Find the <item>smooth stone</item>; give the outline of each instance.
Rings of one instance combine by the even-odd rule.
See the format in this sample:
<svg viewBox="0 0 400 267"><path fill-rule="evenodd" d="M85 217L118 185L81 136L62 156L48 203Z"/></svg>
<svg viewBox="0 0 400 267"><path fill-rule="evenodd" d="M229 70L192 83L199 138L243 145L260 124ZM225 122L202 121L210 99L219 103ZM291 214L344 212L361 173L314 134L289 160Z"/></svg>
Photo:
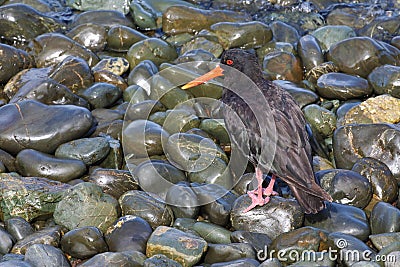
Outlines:
<svg viewBox="0 0 400 267"><path fill-rule="evenodd" d="M162 21L163 23L162 28L163 32L169 35L174 35L182 33L197 33L203 29L209 29L211 25L220 22L251 21L250 17L247 15L231 11L225 10L206 10L197 8L182 6L171 6L164 12Z"/></svg>
<svg viewBox="0 0 400 267"><path fill-rule="evenodd" d="M99 61L92 69L93 72L102 70L109 71L116 75L122 75L128 71L129 69L129 63L125 58L121 57L111 57L107 58L104 58Z"/></svg>
<svg viewBox="0 0 400 267"><path fill-rule="evenodd" d="M363 102L349 110L344 117L343 124L362 123L391 123L395 124L400 122L400 99L393 97L389 95L382 95L378 96L369 98Z"/></svg>
<svg viewBox="0 0 400 267"><path fill-rule="evenodd" d="M379 252L376 259L380 259L383 264L386 267L395 267L399 261L400 259L400 242L398 241L397 241L385 247L381 250Z"/></svg>
<svg viewBox="0 0 400 267"><path fill-rule="evenodd" d="M146 244L152 232L152 229L149 223L143 219L139 217L130 215L125 216L121 217L111 226L110 226L105 235L105 239L107 243L110 252L134 251L145 253L146 249Z"/></svg>
<svg viewBox="0 0 400 267"><path fill-rule="evenodd" d="M148 38L148 37L139 31L136 30L130 27L125 26L121 25L117 25L119 26L114 26L109 29L107 33L107 44L109 49L113 51L122 52L127 52L132 45L138 42Z"/></svg>
<svg viewBox="0 0 400 267"><path fill-rule="evenodd" d="M198 171L190 172L189 171L187 175L190 182L216 184L220 185L228 189L232 188L234 184L234 179L229 167L224 160L216 156L212 161L208 163L208 166L204 166L204 169ZM196 166L199 167L201 166Z"/></svg>
<svg viewBox="0 0 400 267"><path fill-rule="evenodd" d="M306 70L307 71L311 70L313 68L318 66L324 62L323 53L318 40L312 35L308 34L300 38L298 43L297 50L302 61L303 66Z"/></svg>
<svg viewBox="0 0 400 267"><path fill-rule="evenodd" d="M6 253L8 254L3 255L1 259L0 257L0 263L6 261L23 261L24 259L24 255L20 254L10 253ZM13 264L11 267L15 267ZM29 266L31 266L30 264Z"/></svg>
<svg viewBox="0 0 400 267"><path fill-rule="evenodd" d="M175 109L171 110L167 110L166 113L166 117L163 123L163 127L166 131L172 135L173 134L185 132L193 128L198 128L200 124L200 119L190 111L182 109Z"/></svg>
<svg viewBox="0 0 400 267"><path fill-rule="evenodd" d="M142 218L146 220L151 226L154 229L160 226L168 226L172 224L173 220L173 213L171 209L163 202L159 199L143 191L133 190L125 193L119 198L119 202L122 212L122 216L129 215L134 215Z"/></svg>
<svg viewBox="0 0 400 267"><path fill-rule="evenodd" d="M20 217L12 217L5 221L5 226L8 233L10 234L18 241L23 239L34 232L34 230L31 224L30 224L24 219Z"/></svg>
<svg viewBox="0 0 400 267"><path fill-rule="evenodd" d="M260 267L282 267L282 265L278 259L276 258L270 258L262 262L259 266Z"/></svg>
<svg viewBox="0 0 400 267"><path fill-rule="evenodd" d="M187 180L185 173L172 165L166 162L149 161L145 161L137 166L132 172L133 177L138 183L141 189L147 192L150 192L157 195L159 197L164 200L171 186L179 182L182 182Z"/></svg>
<svg viewBox="0 0 400 267"><path fill-rule="evenodd" d="M0 52L2 56L0 60L2 67L0 71L0 82L5 83L11 78L19 72L27 68L32 67L33 61L27 53L23 50L4 44L0 44Z"/></svg>
<svg viewBox="0 0 400 267"><path fill-rule="evenodd" d="M398 48L399 50L400 48L400 36L397 36L393 37L390 43L392 45Z"/></svg>
<svg viewBox="0 0 400 267"><path fill-rule="evenodd" d="M193 50L199 49L204 50L210 53L215 57L219 57L222 53L223 49L222 45L217 42L217 40L210 40L204 37L197 37L193 39L184 43L181 49L181 53L186 53Z"/></svg>
<svg viewBox="0 0 400 267"><path fill-rule="evenodd" d="M107 38L106 40L107 32L104 26L96 24L89 23L87 24L82 24L75 27L70 30L66 33L66 36L77 42L83 46L89 49L93 52L99 52L104 50L107 44Z"/></svg>
<svg viewBox="0 0 400 267"><path fill-rule="evenodd" d="M126 15L127 14L129 13L129 2L128 2L124 0L118 0L110 2L111 1L101 0L88 1L70 0L66 0L66 5L73 8L81 11L102 10L111 10L120 12Z"/></svg>
<svg viewBox="0 0 400 267"><path fill-rule="evenodd" d="M366 78L374 68L386 64L395 64L396 60L387 49L386 49L377 41L369 37L352 37L339 42L330 47L328 55L328 60L331 61L338 66L341 71L348 74L354 74ZM364 63L368 61L368 65Z"/></svg>
<svg viewBox="0 0 400 267"><path fill-rule="evenodd" d="M212 264L214 263L234 261L239 259L244 258L256 259L256 253L253 248L250 244L242 243L231 243L229 244L208 244L207 252L204 259L204 263Z"/></svg>
<svg viewBox="0 0 400 267"><path fill-rule="evenodd" d="M351 206L341 204L333 202L331 203L327 203L327 208L321 211L320 213L311 215L306 215L304 225L306 226L310 226L324 230L330 232L340 232L344 234L352 235L362 240L367 240L370 233L370 229L369 225L368 220L365 213L362 209Z"/></svg>
<svg viewBox="0 0 400 267"><path fill-rule="evenodd" d="M5 260L7 261L0 262L0 267L34 267L34 266L22 260Z"/></svg>
<svg viewBox="0 0 400 267"><path fill-rule="evenodd" d="M129 86L128 86L123 93L123 100L130 103L132 105L141 103L141 102L146 100L150 100L149 97L144 89L138 85L134 84Z"/></svg>
<svg viewBox="0 0 400 267"><path fill-rule="evenodd" d="M203 222L199 221L201 222L196 222L193 226L193 230L197 232L202 238L209 243L226 244L232 243L231 242L230 237L231 233L232 232L223 227L212 223L207 222Z"/></svg>
<svg viewBox="0 0 400 267"><path fill-rule="evenodd" d="M175 133L169 137L167 142L165 144L165 152L170 162L174 165L185 171L194 172L204 170L204 168L209 166L212 161L217 157L220 158L226 162L227 160L227 156L221 148L214 143L211 139L200 136L199 135L182 133Z"/></svg>
<svg viewBox="0 0 400 267"><path fill-rule="evenodd" d="M261 46L269 42L272 38L272 33L271 28L267 25L261 22L257 21L253 21L251 22L221 22L214 24L210 27L210 31L214 33L218 38L219 42L225 50L231 48L239 47L244 49L248 49Z"/></svg>
<svg viewBox="0 0 400 267"><path fill-rule="evenodd" d="M55 156L59 158L75 159L83 162L87 165L91 165L96 163L102 160L107 156L110 151L110 147L109 143L106 138L100 137L96 137L92 138L87 138L77 139L63 144L58 147L55 152Z"/></svg>
<svg viewBox="0 0 400 267"><path fill-rule="evenodd" d="M102 135L100 136L104 136L109 144L110 150L107 156L100 162L98 166L102 168L109 168L119 170L123 168L124 161L124 157L121 142L118 140L122 139L118 137L115 138L111 135Z"/></svg>
<svg viewBox="0 0 400 267"><path fill-rule="evenodd" d="M368 75L368 80L373 88L375 93L379 95L382 94L389 94L394 97L400 98L400 85L397 83L400 78L400 67L391 65L384 65L376 68Z"/></svg>
<svg viewBox="0 0 400 267"><path fill-rule="evenodd" d="M203 130L212 136L216 138L219 142L219 143L224 144L230 143L230 138L228 132L227 132L224 120L218 119L213 119L209 118L211 119L203 119L199 125L199 129Z"/></svg>
<svg viewBox="0 0 400 267"><path fill-rule="evenodd" d="M393 232L400 232L400 211L398 208L394 207L388 203L380 201L376 204L373 209L371 213L370 219L371 231L372 234L377 234Z"/></svg>
<svg viewBox="0 0 400 267"><path fill-rule="evenodd" d="M32 100L28 100L12 104L10 104L0 107L0 148L5 150L15 155L22 150L30 148L46 153L53 153L60 144L79 138L88 132L92 124L92 115L87 109L70 105L63 105L59 106L55 105L48 106ZM29 131L27 131L27 123L29 123ZM32 124L33 120L36 123Z"/></svg>
<svg viewBox="0 0 400 267"><path fill-rule="evenodd" d="M53 226L55 227L50 227L37 231L23 239L17 242L13 247L11 251L12 253L21 254L25 254L28 248L35 244L43 244L50 245L58 248L61 236L61 230L62 230L60 226Z"/></svg>
<svg viewBox="0 0 400 267"><path fill-rule="evenodd" d="M135 65L129 74L127 80L128 84L131 85L136 85L141 87L142 88L144 92L140 92L139 97L148 96L150 95L151 91L151 86L152 76L159 72L158 67L153 61L146 59ZM138 100L134 102L136 103L141 102ZM134 96L135 96L136 99L136 93Z"/></svg>
<svg viewBox="0 0 400 267"><path fill-rule="evenodd" d="M400 142L396 141L400 139L400 129L393 124L378 123L374 124L351 124L339 127L335 131L333 138L333 151L337 168L351 169L354 164L359 158L370 157L378 159L387 165L397 180L400 180L400 169L398 163L398 159L395 155L399 153L400 149Z"/></svg>
<svg viewBox="0 0 400 267"><path fill-rule="evenodd" d="M165 200L168 204L172 210L175 218L197 218L200 210L200 206L198 201L197 196L193 190L187 182L178 182L169 188L165 197Z"/></svg>
<svg viewBox="0 0 400 267"><path fill-rule="evenodd" d="M351 235L341 233L337 232L333 232L328 235L328 245L338 251L339 255L355 255L354 257L348 256L342 257L341 262L346 266L351 266L355 263L361 260L369 261L376 258L376 252L363 242L359 239Z"/></svg>
<svg viewBox="0 0 400 267"><path fill-rule="evenodd" d="M180 54L178 58L176 59L174 63L180 64L181 63L197 61L212 61L216 59L214 55L210 52L202 49L195 49Z"/></svg>
<svg viewBox="0 0 400 267"><path fill-rule="evenodd" d="M336 118L335 114L331 111L320 106L315 104L311 104L306 106L303 110L304 115L307 121L310 125L314 132L318 132L323 138L327 138L332 136L334 131L336 128Z"/></svg>
<svg viewBox="0 0 400 267"><path fill-rule="evenodd" d="M74 17L73 21L70 25L71 28L75 27L78 25L90 23L97 24L110 28L114 26L121 25L127 26L132 28L136 28L135 27L134 23L126 16L121 12L113 10L95 10L91 11L86 11L81 13Z"/></svg>
<svg viewBox="0 0 400 267"><path fill-rule="evenodd" d="M400 232L392 232L390 233L385 233L370 235L369 237L373 245L379 250L395 242L399 242L398 241L400 237Z"/></svg>
<svg viewBox="0 0 400 267"><path fill-rule="evenodd" d="M272 197L269 203L262 207L255 208L246 213L242 211L250 205L250 199L247 195L243 195L237 199L234 204L230 215L232 226L235 230L240 230L257 232L266 234L273 239L281 234L300 227L303 223L304 218L304 214L299 204L293 199L286 199L279 197Z"/></svg>
<svg viewBox="0 0 400 267"><path fill-rule="evenodd" d="M170 45L166 42L160 39L154 38L149 38L138 42L132 45L129 49L127 53L127 60L129 61L131 70L135 67L141 62L145 60L151 60L154 64L159 65L162 63L172 61L178 57L176 50Z"/></svg>
<svg viewBox="0 0 400 267"><path fill-rule="evenodd" d="M286 23L279 20L275 21L274 21L270 24L272 32L274 39L278 42L282 42L289 43L293 45L297 44L300 38L300 36L297 30L292 26Z"/></svg>
<svg viewBox="0 0 400 267"><path fill-rule="evenodd" d="M0 254L5 254L9 253L12 248L15 241L15 240L8 232L1 228L0 229Z"/></svg>
<svg viewBox="0 0 400 267"><path fill-rule="evenodd" d="M57 203L61 200L64 193L70 186L66 184L50 180L45 178L29 177L20 177L9 173L0 174L0 190L8 193L0 198L0 204L2 211L0 214L0 219L4 221L12 217L20 217L28 221L30 221L41 216L47 216L53 213Z"/></svg>
<svg viewBox="0 0 400 267"><path fill-rule="evenodd" d="M86 171L86 165L80 160L75 159L59 158L53 156L49 154L44 153L31 149L25 149L18 153L16 159L16 163L17 169L20 174L24 176L38 177L42 177L61 182L66 183L74 179L81 177Z"/></svg>
<svg viewBox="0 0 400 267"><path fill-rule="evenodd" d="M173 260L162 254L157 254L145 260L143 264L143 267L162 267L166 266L171 267L181 267L182 265L176 261Z"/></svg>
<svg viewBox="0 0 400 267"><path fill-rule="evenodd" d="M355 106L360 104L362 102L359 100L351 100L341 103L341 105L337 108L336 112L337 116L337 121L341 126L340 122L344 120L343 119L346 114L349 110Z"/></svg>
<svg viewBox="0 0 400 267"><path fill-rule="evenodd" d="M137 158L143 157L147 157L155 155L160 155L164 154L163 145L167 143L169 137L169 133L163 129L160 125L150 121L144 120L137 120L130 123L124 128L123 133L123 146L125 155L131 155Z"/></svg>
<svg viewBox="0 0 400 267"><path fill-rule="evenodd" d="M96 227L92 226L86 226L84 227L79 227L65 233L61 239L60 243L62 251L63 251L72 257L79 259L84 259L89 258L95 255L108 251L107 243L105 241L103 237L103 233Z"/></svg>
<svg viewBox="0 0 400 267"><path fill-rule="evenodd" d="M291 53L286 52L282 52L276 51L278 52L273 52L268 54L263 58L262 65L263 70L275 80L279 79L284 80L288 80L294 82L300 82L303 77L303 71L301 65L300 59Z"/></svg>
<svg viewBox="0 0 400 267"><path fill-rule="evenodd" d="M103 192L112 196L117 199L126 192L132 190L137 190L139 187L138 181L134 179L132 175L129 171L112 169L98 168L91 173L89 177L88 181L93 183L101 187L102 187Z"/></svg>
<svg viewBox="0 0 400 267"><path fill-rule="evenodd" d="M326 25L321 27L320 27L311 33L319 42L321 44L321 48L326 51L328 51L332 45L333 45L343 40L357 36L353 28L350 27L345 25Z"/></svg>
<svg viewBox="0 0 400 267"><path fill-rule="evenodd" d="M136 120L145 120L150 118L152 114L159 112L164 112L166 109L164 105L160 102L156 100L145 100L135 104L134 103L130 103L130 105L127 110L125 116L125 121Z"/></svg>
<svg viewBox="0 0 400 267"><path fill-rule="evenodd" d="M264 251L271 245L272 241L266 234L259 233L255 232L245 231L234 231L233 233L232 231L230 238L233 244L234 243L246 243L251 244L257 253L264 250ZM259 255L256 256L259 257Z"/></svg>
<svg viewBox="0 0 400 267"><path fill-rule="evenodd" d="M327 170L332 169L334 168L332 162L325 158L318 156L314 156L313 159L313 171L315 172L323 170Z"/></svg>
<svg viewBox="0 0 400 267"><path fill-rule="evenodd" d="M15 162L15 158L11 155L5 151L0 149L0 160L6 169L10 172L15 172L16 170Z"/></svg>
<svg viewBox="0 0 400 267"><path fill-rule="evenodd" d="M394 202L397 198L398 194L398 187L397 182L387 165L376 159L367 157L358 160L351 169L351 170L359 173L370 181L373 190L373 194L380 200L385 202L390 203Z"/></svg>
<svg viewBox="0 0 400 267"><path fill-rule="evenodd" d="M176 219L173 224L173 227L177 229L181 230L184 232L188 232L198 235L197 232L196 232L192 230L194 225L197 221L196 219L190 218L176 218Z"/></svg>
<svg viewBox="0 0 400 267"><path fill-rule="evenodd" d="M218 263L214 263L209 266L211 267L257 267L259 266L259 262L257 260L248 258L245 258L241 259Z"/></svg>
<svg viewBox="0 0 400 267"><path fill-rule="evenodd" d="M272 82L278 85L288 92L295 100L298 105L302 108L310 104L315 103L319 100L319 96L314 92L310 90L300 87L296 84L292 82L284 80L275 80Z"/></svg>
<svg viewBox="0 0 400 267"><path fill-rule="evenodd" d="M341 73L336 73L332 72L330 73L324 74L318 78L316 87L318 94L325 98L330 99L337 99L342 100L355 99L371 95L373 90L366 79L352 75Z"/></svg>
<svg viewBox="0 0 400 267"><path fill-rule="evenodd" d="M28 52L34 57L37 67L46 67L54 65L59 63L69 56L79 57L85 60L90 66L94 66L100 60L95 54L85 47L66 36L62 34L58 33L45 33L34 38L29 44L28 48Z"/></svg>
<svg viewBox="0 0 400 267"><path fill-rule="evenodd" d="M207 249L207 242L203 238L181 231L177 229L165 226L158 226L154 231L150 237L147 243L146 252L146 256L149 257L153 256L157 254L162 254L169 257L173 259L184 266L192 266L199 262L201 258Z"/></svg>
<svg viewBox="0 0 400 267"><path fill-rule="evenodd" d="M326 190L332 197L334 201L341 204L345 204L357 207L362 209L366 207L369 203L372 197L372 185L368 179L357 172L349 170L336 169L327 170L316 173L316 177L318 177L320 181L322 188Z"/></svg>
<svg viewBox="0 0 400 267"><path fill-rule="evenodd" d="M124 121L120 119L112 121L101 123L103 124L98 124L95 130L92 134L91 137L103 136L104 135L108 136L116 140L121 140L122 138L122 132ZM113 149L113 145L110 144L111 149ZM105 167L108 168L110 167Z"/></svg>
<svg viewBox="0 0 400 267"><path fill-rule="evenodd" d="M104 108L112 106L122 95L121 89L114 85L107 83L96 83L91 86L83 91L79 93L80 96L89 102L93 109L100 108Z"/></svg>
<svg viewBox="0 0 400 267"><path fill-rule="evenodd" d="M69 189L64 195L60 202L57 203L53 216L56 223L65 227L70 230L78 227L89 226L94 226L99 228L104 233L107 229L118 217L118 201L109 195L102 192L102 188L92 183L84 182L76 185Z"/></svg>
<svg viewBox="0 0 400 267"><path fill-rule="evenodd" d="M122 91L124 91L128 86L128 84L123 77L112 72L112 71L104 69L100 69L98 70L93 70L94 82L97 83L105 83L113 85L117 87Z"/></svg>
<svg viewBox="0 0 400 267"><path fill-rule="evenodd" d="M94 267L92 266L101 267L113 267L130 266L137 267L142 266L145 259L144 255L140 254L124 252L106 252L95 255L91 258L83 263L78 264L81 267Z"/></svg>
<svg viewBox="0 0 400 267"><path fill-rule="evenodd" d="M99 109L95 109L91 112L95 120L100 124L117 120L122 120L124 117L124 113L120 111L116 110L101 108Z"/></svg>
<svg viewBox="0 0 400 267"><path fill-rule="evenodd" d="M26 250L25 257L25 261L35 266L58 267L68 267L70 266L69 262L60 249L46 244L34 244Z"/></svg>
<svg viewBox="0 0 400 267"><path fill-rule="evenodd" d="M5 41L11 44L18 44L23 45L30 41L38 35L48 32L60 31L66 26L60 21L44 14L29 5L22 3L16 3L11 5L5 5L1 6L0 11L2 18L0 34Z"/></svg>

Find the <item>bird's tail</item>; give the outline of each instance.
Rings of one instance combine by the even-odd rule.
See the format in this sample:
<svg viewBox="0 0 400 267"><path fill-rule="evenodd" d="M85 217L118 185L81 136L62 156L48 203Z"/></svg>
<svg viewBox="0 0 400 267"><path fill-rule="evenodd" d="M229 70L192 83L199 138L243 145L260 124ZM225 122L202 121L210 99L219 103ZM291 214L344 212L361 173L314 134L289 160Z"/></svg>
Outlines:
<svg viewBox="0 0 400 267"><path fill-rule="evenodd" d="M320 187L315 183L313 183L311 188L308 190L298 188L289 185L291 189L292 193L296 198L300 205L304 210L305 213L308 214L312 213L313 214L317 213L326 207L324 201L332 202L332 197Z"/></svg>

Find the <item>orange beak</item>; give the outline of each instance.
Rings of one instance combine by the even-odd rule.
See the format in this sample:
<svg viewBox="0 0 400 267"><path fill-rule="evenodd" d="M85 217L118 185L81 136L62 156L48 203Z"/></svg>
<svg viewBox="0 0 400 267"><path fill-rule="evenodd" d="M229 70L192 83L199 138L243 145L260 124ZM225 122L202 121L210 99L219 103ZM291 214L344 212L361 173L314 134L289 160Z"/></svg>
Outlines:
<svg viewBox="0 0 400 267"><path fill-rule="evenodd" d="M218 65L217 67L205 74L189 82L180 88L184 89L188 89L195 86L205 83L210 80L217 77L222 76L223 76L223 72L224 70Z"/></svg>

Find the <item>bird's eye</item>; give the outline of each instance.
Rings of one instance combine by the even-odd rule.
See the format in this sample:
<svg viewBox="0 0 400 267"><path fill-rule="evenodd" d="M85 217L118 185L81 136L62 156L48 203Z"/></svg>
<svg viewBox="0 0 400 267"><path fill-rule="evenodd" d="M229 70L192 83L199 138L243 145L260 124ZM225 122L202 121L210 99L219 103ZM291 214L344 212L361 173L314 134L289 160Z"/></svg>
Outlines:
<svg viewBox="0 0 400 267"><path fill-rule="evenodd" d="M233 60L228 59L227 62L226 60L227 65L232 65L234 63Z"/></svg>

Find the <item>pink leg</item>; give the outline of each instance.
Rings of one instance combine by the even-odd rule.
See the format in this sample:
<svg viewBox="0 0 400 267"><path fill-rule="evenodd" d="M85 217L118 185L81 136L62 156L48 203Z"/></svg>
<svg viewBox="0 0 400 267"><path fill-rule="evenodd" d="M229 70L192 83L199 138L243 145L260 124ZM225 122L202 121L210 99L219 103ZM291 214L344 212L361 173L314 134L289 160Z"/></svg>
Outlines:
<svg viewBox="0 0 400 267"><path fill-rule="evenodd" d="M274 184L276 180L276 176L273 174L272 173L272 177L269 184L268 184L267 188L263 189L263 195L264 195L268 197L270 196L274 196L279 195L276 191L273 191Z"/></svg>

